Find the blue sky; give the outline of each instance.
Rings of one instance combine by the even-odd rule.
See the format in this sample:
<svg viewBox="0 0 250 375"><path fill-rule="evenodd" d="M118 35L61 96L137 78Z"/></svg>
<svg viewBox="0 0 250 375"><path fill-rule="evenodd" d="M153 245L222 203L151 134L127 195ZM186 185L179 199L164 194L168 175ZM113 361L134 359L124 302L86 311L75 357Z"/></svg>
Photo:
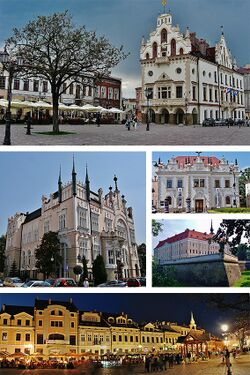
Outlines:
<svg viewBox="0 0 250 375"><path fill-rule="evenodd" d="M11 33L13 27L21 27L29 20L41 14L48 14L68 9L72 15L75 24L85 25L89 30L96 30L100 35L105 34L115 46L124 45L126 51L131 55L113 71L114 75L123 78L124 88L124 96L135 96L134 88L140 84L139 75L140 71L139 58L140 43L142 35L148 36L151 31L155 29L157 15L162 12L161 0L45 0L41 1L31 0L0 0L0 47L4 41ZM249 20L250 6L250 0L168 0L167 9L171 9L174 24L179 24L183 32L188 25L191 31L196 31L198 36L207 40L212 46L219 38L221 25L223 25L226 39L229 46L240 66L250 62L249 42L250 26Z"/></svg>
<svg viewBox="0 0 250 375"><path fill-rule="evenodd" d="M48 195L57 190L57 185L60 163L62 167L62 182L68 182L71 178L73 152L0 152L1 177L1 185L0 208L0 235L6 232L7 224L7 218L17 212L30 212L40 207L42 195ZM114 186L113 178L115 173L118 178L118 187L122 194L124 194L127 201L127 207L132 206L135 218L136 232L136 239L138 244L145 242L145 166L145 153L127 152L75 152L75 162L77 175L77 179L81 181L85 181L85 168L87 162L90 181L91 190L96 191L101 187L106 194L110 185Z"/></svg>

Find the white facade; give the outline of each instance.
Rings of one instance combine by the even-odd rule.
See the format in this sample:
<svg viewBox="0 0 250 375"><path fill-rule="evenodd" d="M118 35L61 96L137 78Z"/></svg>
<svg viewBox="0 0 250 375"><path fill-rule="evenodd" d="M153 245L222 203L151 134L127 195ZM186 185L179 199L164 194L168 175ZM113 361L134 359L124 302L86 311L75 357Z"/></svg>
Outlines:
<svg viewBox="0 0 250 375"><path fill-rule="evenodd" d="M236 71L230 51L227 47L223 32L219 41L212 49L203 39L197 39L196 35L187 29L185 35L181 32L179 26L172 25L172 14L163 14L158 17L156 30L151 33L148 40L142 40L140 54L142 81L142 93L147 89L152 93L148 104L145 95L142 101L142 112L145 117L149 105L150 118L152 122L161 123L178 123L194 124L201 123L206 118L237 118L241 119L245 117L243 76Z"/></svg>
<svg viewBox="0 0 250 375"><path fill-rule="evenodd" d="M220 160L214 157L198 156L196 157L184 156L170 158L167 164L159 163L155 174L158 176L158 211L164 210L171 212L205 212L209 209L227 207L240 207L239 192L239 169L237 164L230 164L224 158ZM168 210L166 210L166 200L167 202Z"/></svg>

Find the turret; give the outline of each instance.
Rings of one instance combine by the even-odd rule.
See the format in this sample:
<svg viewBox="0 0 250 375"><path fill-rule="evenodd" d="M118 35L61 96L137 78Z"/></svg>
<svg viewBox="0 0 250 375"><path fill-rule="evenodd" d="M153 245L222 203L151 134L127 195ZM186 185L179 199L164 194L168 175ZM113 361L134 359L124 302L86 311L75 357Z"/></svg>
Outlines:
<svg viewBox="0 0 250 375"><path fill-rule="evenodd" d="M90 182L88 174L87 164L86 166L86 172L85 181L86 195L87 201L90 201Z"/></svg>
<svg viewBox="0 0 250 375"><path fill-rule="evenodd" d="M210 235L211 233L213 235L214 234L213 223L211 219Z"/></svg>
<svg viewBox="0 0 250 375"><path fill-rule="evenodd" d="M74 157L73 156L73 161L72 176L72 195L75 196L77 195L77 189L76 185L77 185L76 179L76 175L77 175L75 171Z"/></svg>
<svg viewBox="0 0 250 375"><path fill-rule="evenodd" d="M62 188L61 173L61 167L60 165L60 169L58 181L58 202L61 203L62 201Z"/></svg>
<svg viewBox="0 0 250 375"><path fill-rule="evenodd" d="M114 175L114 179L113 179L115 183L115 191L116 193L119 192L118 187L118 183L117 185L118 177L117 179L116 175Z"/></svg>
<svg viewBox="0 0 250 375"><path fill-rule="evenodd" d="M191 316L190 325L189 324L190 328L191 329L197 330L196 329L196 324L194 319L193 312L191 312Z"/></svg>

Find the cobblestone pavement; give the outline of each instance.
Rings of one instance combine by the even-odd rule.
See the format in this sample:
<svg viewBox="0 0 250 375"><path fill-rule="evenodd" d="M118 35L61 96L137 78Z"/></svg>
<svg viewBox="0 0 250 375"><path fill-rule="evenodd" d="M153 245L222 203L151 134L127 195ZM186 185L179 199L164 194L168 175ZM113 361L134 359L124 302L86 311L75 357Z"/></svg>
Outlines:
<svg viewBox="0 0 250 375"><path fill-rule="evenodd" d="M139 375L146 374L143 368L135 370L123 368L124 369L98 369L93 371L84 369L82 371L76 370L22 370L0 369L1 375L9 374L10 375L22 374L23 375L48 375L60 375L58 374L67 375L71 374L80 375L128 375L126 374L135 375ZM174 366L174 369L167 369L167 371L157 372L157 374L170 375L227 375L227 370L225 365L221 363L221 359L211 359L213 360L184 365ZM232 375L250 375L249 367L250 359L250 355L245 355L235 360L232 359Z"/></svg>
<svg viewBox="0 0 250 375"><path fill-rule="evenodd" d="M229 127L203 127L198 125L194 126L152 125L147 133L145 125L138 126L137 130L132 129L129 132L124 125L101 125L99 128L95 125L61 125L59 130L64 131L73 132L74 134L56 136L36 134L40 132L52 131L52 125L34 125L30 136L25 134L24 125L11 125L11 141L12 145L250 145L250 127ZM0 144L3 144L5 126L0 124Z"/></svg>

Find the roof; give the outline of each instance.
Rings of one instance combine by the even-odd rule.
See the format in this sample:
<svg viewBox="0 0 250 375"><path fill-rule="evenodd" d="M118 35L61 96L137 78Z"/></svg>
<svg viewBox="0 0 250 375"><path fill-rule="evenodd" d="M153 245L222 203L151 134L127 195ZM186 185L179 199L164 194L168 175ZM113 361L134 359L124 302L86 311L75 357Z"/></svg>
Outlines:
<svg viewBox="0 0 250 375"><path fill-rule="evenodd" d="M68 310L72 312L77 312L78 310L74 303L69 301L64 301L48 300L44 300L36 299L35 302L35 308L39 310L43 310L52 305L59 305L64 307Z"/></svg>
<svg viewBox="0 0 250 375"><path fill-rule="evenodd" d="M242 74L249 74L250 72L250 67L242 67L238 69L238 72Z"/></svg>
<svg viewBox="0 0 250 375"><path fill-rule="evenodd" d="M160 241L156 247L156 248L160 248L161 247L166 243L174 243L181 240L188 238L191 238L196 239L202 241L207 241L213 237L213 234L209 234L196 231L197 230L192 230L186 229L185 231L168 238L162 241Z"/></svg>
<svg viewBox="0 0 250 375"><path fill-rule="evenodd" d="M30 213L28 213L24 222L25 223L27 223L41 216L41 208L38 209Z"/></svg>
<svg viewBox="0 0 250 375"><path fill-rule="evenodd" d="M186 336L180 336L177 341L177 343L183 343L189 340L187 339L190 337L191 337L196 341L201 342L205 342L210 340L210 334L208 333L200 333L195 330L191 330Z"/></svg>
<svg viewBox="0 0 250 375"><path fill-rule="evenodd" d="M26 313L32 316L34 315L34 307L29 306L25 306L7 305L2 305L2 308L0 313L6 313L12 316L12 317L17 314L22 313Z"/></svg>
<svg viewBox="0 0 250 375"><path fill-rule="evenodd" d="M174 158L174 160L178 162L179 167L183 167L188 164L193 165L197 161L198 157L199 156L179 156ZM221 161L216 157L200 156L199 158L201 159L205 166L211 165L215 167L218 167Z"/></svg>

